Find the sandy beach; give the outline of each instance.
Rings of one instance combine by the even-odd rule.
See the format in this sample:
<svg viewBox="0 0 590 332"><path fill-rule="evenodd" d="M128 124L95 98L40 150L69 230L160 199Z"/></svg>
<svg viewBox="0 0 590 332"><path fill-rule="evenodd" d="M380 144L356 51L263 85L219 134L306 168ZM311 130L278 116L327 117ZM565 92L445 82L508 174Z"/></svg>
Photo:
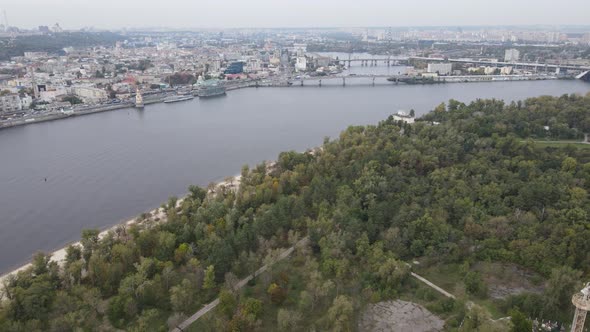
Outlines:
<svg viewBox="0 0 590 332"><path fill-rule="evenodd" d="M60 267L64 264L66 256L66 250L70 245L82 247L81 241L77 241L50 253L51 257L50 261L57 262ZM109 232L116 231L117 228L122 226L126 227L142 222L139 217L141 215L122 223L117 224L99 233L99 239L104 238ZM217 183L214 188L218 188L223 186L236 190L239 186L241 175L238 175L227 178L223 181ZM0 300L2 297L4 281L12 275L16 275L17 273L30 267L32 263L28 263L12 271L0 276ZM164 210L160 207L147 212L151 215L150 220L160 222L166 222L167 218ZM178 199L177 203L177 207L181 206L183 201L187 195L186 195Z"/></svg>
<svg viewBox="0 0 590 332"><path fill-rule="evenodd" d="M57 262L61 267L65 261L66 255L66 250L70 245L77 246L82 246L80 241L77 241L66 246L62 248L50 253L51 257L50 261ZM114 231L121 226L130 226L138 222L138 217L127 221L113 226L99 233L99 240L105 237L109 232ZM0 276L0 285L2 285L5 279L11 275L16 274L21 271L26 269L31 266L31 263L28 263L12 271ZM164 211L160 208L152 210L148 212L155 218L160 218L160 220L164 220L166 217ZM184 197L178 200L180 204L184 198Z"/></svg>

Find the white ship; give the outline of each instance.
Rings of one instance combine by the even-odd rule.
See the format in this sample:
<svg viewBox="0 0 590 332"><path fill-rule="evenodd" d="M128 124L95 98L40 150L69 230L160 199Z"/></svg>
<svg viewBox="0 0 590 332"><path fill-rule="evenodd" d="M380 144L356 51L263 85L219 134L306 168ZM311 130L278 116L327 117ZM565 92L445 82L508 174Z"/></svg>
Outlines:
<svg viewBox="0 0 590 332"><path fill-rule="evenodd" d="M226 89L222 82L216 79L204 80L203 76L199 76L197 84L197 94L200 98L204 98L225 95L226 93Z"/></svg>
<svg viewBox="0 0 590 332"><path fill-rule="evenodd" d="M164 102L165 103L171 103L183 101L191 100L195 97L188 95L181 95L177 96L171 97L165 99Z"/></svg>

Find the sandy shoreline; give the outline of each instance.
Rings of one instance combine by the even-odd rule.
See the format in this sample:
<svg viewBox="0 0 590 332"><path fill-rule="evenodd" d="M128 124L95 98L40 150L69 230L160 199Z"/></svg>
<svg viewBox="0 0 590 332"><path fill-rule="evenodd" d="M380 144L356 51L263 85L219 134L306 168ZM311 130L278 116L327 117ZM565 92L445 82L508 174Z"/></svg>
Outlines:
<svg viewBox="0 0 590 332"><path fill-rule="evenodd" d="M51 257L50 261L56 262L62 267L67 254L66 250L70 245L75 246L82 246L80 241L69 244L60 249L57 250L50 253ZM139 218L143 213L138 215L134 218L121 223L119 223L99 233L99 240L105 237L109 232L114 231L119 227L123 226L126 227L139 223ZM241 175L235 175L215 184L216 189L221 186L227 186L231 188L237 188L240 182ZM2 285L7 278L12 275L16 275L17 273L26 269L32 265L30 262L24 265L0 276L0 296L3 291ZM152 215L151 220L158 219L160 223L166 221L165 211L160 207L146 212ZM188 195L187 193L178 199L177 203L177 207L181 205L183 201Z"/></svg>
<svg viewBox="0 0 590 332"><path fill-rule="evenodd" d="M61 266L65 260L66 256L66 249L70 246L81 246L81 241L76 241L78 242L71 243L67 245L62 248L57 250L50 253L51 257L50 261L56 262ZM125 222L119 223L99 233L99 239L101 239L109 233L109 232L114 231L119 227L124 226L130 226L137 223L137 220L141 214L136 217ZM0 285L9 276L17 273L26 269L31 266L31 263L28 263L12 271L7 273L0 276ZM156 217L161 218L165 217L164 211L160 208L156 208L148 212ZM184 197L178 199L180 203Z"/></svg>

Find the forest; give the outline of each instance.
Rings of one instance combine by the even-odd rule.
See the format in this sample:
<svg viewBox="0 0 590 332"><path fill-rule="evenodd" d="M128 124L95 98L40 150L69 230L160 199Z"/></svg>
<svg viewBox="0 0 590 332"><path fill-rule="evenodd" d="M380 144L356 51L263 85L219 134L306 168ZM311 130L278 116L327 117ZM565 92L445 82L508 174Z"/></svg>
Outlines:
<svg viewBox="0 0 590 332"><path fill-rule="evenodd" d="M191 328L195 331L355 331L363 308L372 303L401 298L424 304L429 310L444 319L446 331L530 331L530 319L539 318L570 322L574 314L570 298L590 278L590 232L588 191L590 187L590 149L583 145L545 146L543 140L581 140L590 130L590 94L534 98L508 104L499 100L479 100L466 104L451 99L410 125L389 117L375 125L349 127L335 139L326 138L320 147L301 153L292 151L281 153L274 163L242 168L239 186L189 186L189 194L181 199L172 196L162 207L166 221L159 216L143 214L136 225L120 228L99 239L98 230L84 230L80 246L70 246L62 267L43 252L35 255L30 268L1 284L0 331L167 331L218 296L221 304ZM481 264L498 264L514 267L533 275L539 290L522 292L492 301ZM443 298L424 289L409 275L418 261L421 269L449 270L465 292L456 299ZM236 282L277 257L277 253L307 236L309 243L259 277L249 282L245 290L235 291ZM491 318L505 316L513 317L505 324Z"/></svg>
<svg viewBox="0 0 590 332"><path fill-rule="evenodd" d="M64 32L62 33L56 33L49 35L40 35L20 36L12 40L9 38L0 38L0 60L8 60L12 57L19 56L23 56L25 52L45 52L63 55L63 48L68 47L86 47L100 45L112 45L116 42L125 38L118 34L110 32Z"/></svg>

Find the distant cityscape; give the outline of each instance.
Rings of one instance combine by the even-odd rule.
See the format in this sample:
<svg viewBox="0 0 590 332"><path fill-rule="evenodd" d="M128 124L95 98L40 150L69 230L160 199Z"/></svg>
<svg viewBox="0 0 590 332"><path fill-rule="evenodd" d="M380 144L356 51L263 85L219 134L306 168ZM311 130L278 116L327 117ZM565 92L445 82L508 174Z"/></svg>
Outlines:
<svg viewBox="0 0 590 332"><path fill-rule="evenodd" d="M362 331L441 331L584 332L590 306L590 21L585 16L590 0L528 1L319 1L73 1L51 2L8 0L0 6L0 212L0 331Z"/></svg>
<svg viewBox="0 0 590 332"><path fill-rule="evenodd" d="M108 32L85 29L73 31L64 30L59 23L42 25L35 29L23 29L8 25L6 13L2 11L0 29L0 71L0 128L114 109L159 102L169 102L224 94L226 90L248 87L304 85L305 80L321 85L323 80L342 79L342 85L355 74L345 72L351 66L402 66L399 75L372 75L395 83L418 84L506 80L571 79L588 79L590 66L590 27L573 27L557 30L529 27L503 27L375 28L291 29L243 29L183 31L125 30Z"/></svg>

